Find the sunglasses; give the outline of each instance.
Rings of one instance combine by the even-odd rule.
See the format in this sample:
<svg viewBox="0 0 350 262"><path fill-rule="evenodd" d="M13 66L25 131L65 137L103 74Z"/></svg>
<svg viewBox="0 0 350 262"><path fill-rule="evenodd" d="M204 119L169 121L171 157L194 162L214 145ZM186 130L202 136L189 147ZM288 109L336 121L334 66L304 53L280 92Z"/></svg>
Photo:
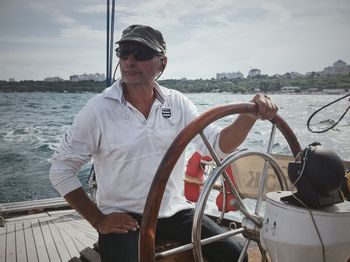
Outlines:
<svg viewBox="0 0 350 262"><path fill-rule="evenodd" d="M116 50L116 54L118 58L125 60L131 55L133 55L133 56L136 61L145 61L149 60L158 55L160 55L161 54L151 49L147 49L142 47L135 47L131 48L125 47L118 47Z"/></svg>

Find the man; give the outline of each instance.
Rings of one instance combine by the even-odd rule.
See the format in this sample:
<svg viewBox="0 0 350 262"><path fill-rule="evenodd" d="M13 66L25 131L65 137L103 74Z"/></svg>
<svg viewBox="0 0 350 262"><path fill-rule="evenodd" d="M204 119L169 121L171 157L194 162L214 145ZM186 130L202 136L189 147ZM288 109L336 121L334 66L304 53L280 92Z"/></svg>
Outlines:
<svg viewBox="0 0 350 262"><path fill-rule="evenodd" d="M160 32L148 26L140 25L132 25L124 30L121 39L117 42L119 46L116 50L119 61L121 76L113 85L89 101L76 117L70 129L65 135L51 159L50 179L55 187L71 206L77 210L99 233L99 245L103 261L137 261L138 251L138 231L147 194L155 172L167 149L175 137L198 113L193 103L179 92L158 85L155 81L167 66L166 45ZM193 212L192 206L185 201L181 191L184 157L181 157L170 178L164 194L157 224L157 235L184 242L190 241ZM215 127L210 126L204 131L209 141L219 155L231 152L240 145L257 119L270 119L277 113L277 107L266 96L256 95L252 101L258 105L259 114L255 115L240 115L232 124L221 130ZM203 255L210 261L232 261L237 260L242 246L233 239L227 239L203 247ZM86 196L76 175L82 164L86 163L92 156L94 161L97 183L97 206ZM207 217L203 223L203 237L207 237L220 233L221 229ZM202 153L206 150L201 141L195 138L194 142Z"/></svg>

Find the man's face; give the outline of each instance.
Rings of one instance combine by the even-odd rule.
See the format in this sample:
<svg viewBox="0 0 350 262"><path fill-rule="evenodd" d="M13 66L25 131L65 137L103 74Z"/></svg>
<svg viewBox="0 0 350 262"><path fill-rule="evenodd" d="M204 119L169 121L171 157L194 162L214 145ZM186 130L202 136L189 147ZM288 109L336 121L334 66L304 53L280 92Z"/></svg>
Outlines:
<svg viewBox="0 0 350 262"><path fill-rule="evenodd" d="M125 42L120 45L120 49L119 58L121 75L123 80L126 84L140 84L140 85L153 83L154 80L162 70L163 66L162 57L151 49L141 43L135 42L129 41L131 42Z"/></svg>

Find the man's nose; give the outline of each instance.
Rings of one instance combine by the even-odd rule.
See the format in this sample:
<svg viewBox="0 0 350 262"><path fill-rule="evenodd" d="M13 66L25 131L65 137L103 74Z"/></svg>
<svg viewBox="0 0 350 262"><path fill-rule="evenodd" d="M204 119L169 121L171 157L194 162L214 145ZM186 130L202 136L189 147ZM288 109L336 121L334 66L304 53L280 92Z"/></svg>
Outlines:
<svg viewBox="0 0 350 262"><path fill-rule="evenodd" d="M134 54L132 54L128 55L128 56L125 60L125 62L129 63L133 63L132 64L136 62L136 60L134 56Z"/></svg>

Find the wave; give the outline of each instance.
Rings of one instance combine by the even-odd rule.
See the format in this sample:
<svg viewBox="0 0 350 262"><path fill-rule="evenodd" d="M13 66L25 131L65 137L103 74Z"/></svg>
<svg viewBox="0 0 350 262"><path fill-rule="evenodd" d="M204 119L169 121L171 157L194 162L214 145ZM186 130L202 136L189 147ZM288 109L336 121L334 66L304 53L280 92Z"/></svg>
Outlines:
<svg viewBox="0 0 350 262"><path fill-rule="evenodd" d="M47 160L52 154L61 137L71 124L74 116L94 94L33 93L17 94L3 94L0 98L1 115L0 122L0 168L1 172L0 181L0 203L8 200L15 201L52 197L56 193L48 179L49 165ZM349 159L350 145L349 139L350 135L349 120L345 117L337 129L324 134L313 134L306 129L306 121L313 111L332 99L328 96L302 96L298 97L285 95L271 95L272 99L278 102L280 114L294 131L302 147L314 141L321 141L324 146L335 149L343 159ZM243 102L251 100L251 95L219 94L202 94L189 94L190 99L198 106L199 112L203 112L219 104L231 102ZM247 148L257 151L266 152L271 127L271 123L267 121L257 121L241 148ZM273 147L273 153L282 154L290 154L289 146L280 132L276 132ZM79 176L85 186L90 166L83 168ZM234 116L230 116L217 122L218 126L225 126L233 121ZM323 116L326 121L322 126L332 123L331 117ZM333 112L341 112L343 107L341 106ZM190 155L190 151L186 151L186 156Z"/></svg>
<svg viewBox="0 0 350 262"><path fill-rule="evenodd" d="M25 106L29 108L37 108L41 106L41 104L32 102L29 103L25 105Z"/></svg>

